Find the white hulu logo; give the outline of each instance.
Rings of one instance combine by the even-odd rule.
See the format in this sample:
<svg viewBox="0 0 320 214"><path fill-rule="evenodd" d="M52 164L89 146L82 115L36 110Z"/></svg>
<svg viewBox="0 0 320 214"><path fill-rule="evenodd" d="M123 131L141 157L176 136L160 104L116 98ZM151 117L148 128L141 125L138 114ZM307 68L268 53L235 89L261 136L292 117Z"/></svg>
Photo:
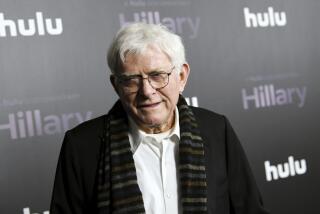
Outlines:
<svg viewBox="0 0 320 214"><path fill-rule="evenodd" d="M244 10L245 23L247 28L254 27L266 27L271 26L269 27L280 26L285 26L287 22L286 17L286 13L284 12L274 12L274 10L272 7L268 7L268 12L260 13L254 14L256 13L252 13L248 10L250 9L246 7Z"/></svg>
<svg viewBox="0 0 320 214"><path fill-rule="evenodd" d="M307 170L307 166L306 161L305 159L301 159L300 161L297 160L295 161L292 155L288 157L288 162L287 162L283 164L279 164L276 166L270 165L270 161L266 161L264 162L265 166L266 178L267 181L272 181L272 179L276 180L280 178L286 178L290 176L305 174Z"/></svg>
<svg viewBox="0 0 320 214"><path fill-rule="evenodd" d="M60 18L56 18L55 20L55 24L53 24L53 20L49 18L44 19L43 14L42 12L36 12L36 16L35 19L31 19L25 20L23 19L19 19L15 22L14 20L6 19L5 18L3 13L0 13L0 37L6 37L8 33L10 36L15 37L19 34L23 36L32 36L36 34L36 32L41 36L46 35L46 33L52 35L58 35L62 33L63 29L62 23L62 19Z"/></svg>
<svg viewBox="0 0 320 214"><path fill-rule="evenodd" d="M28 208L24 208L23 210L23 214L31 214L30 212L30 208L26 207ZM49 211L44 211L43 214L49 214ZM39 213L31 213L33 214L37 214Z"/></svg>
<svg viewBox="0 0 320 214"><path fill-rule="evenodd" d="M185 97L185 99L188 105L190 105L194 107L199 107L198 102L198 98L196 97L191 97L191 100L189 97Z"/></svg>

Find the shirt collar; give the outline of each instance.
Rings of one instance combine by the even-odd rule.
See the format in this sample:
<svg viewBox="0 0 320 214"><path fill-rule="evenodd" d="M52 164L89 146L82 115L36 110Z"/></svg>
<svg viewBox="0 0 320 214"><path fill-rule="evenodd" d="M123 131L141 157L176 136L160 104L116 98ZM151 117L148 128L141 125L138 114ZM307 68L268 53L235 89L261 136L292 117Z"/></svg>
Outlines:
<svg viewBox="0 0 320 214"><path fill-rule="evenodd" d="M148 134L141 130L130 116L128 116L129 120L129 138L131 149L131 151L134 153L136 151L140 144L146 136L151 137L152 137L152 134ZM175 120L173 128L170 131L168 135L168 138L172 139L173 142L179 142L180 136L179 116L179 112L177 106L175 109ZM176 140L173 139L176 138Z"/></svg>

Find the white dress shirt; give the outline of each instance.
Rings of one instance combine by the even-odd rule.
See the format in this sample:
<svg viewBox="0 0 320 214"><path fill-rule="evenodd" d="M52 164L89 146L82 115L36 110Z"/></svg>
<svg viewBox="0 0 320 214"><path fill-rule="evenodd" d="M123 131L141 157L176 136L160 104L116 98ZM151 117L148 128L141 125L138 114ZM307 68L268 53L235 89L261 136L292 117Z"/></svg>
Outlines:
<svg viewBox="0 0 320 214"><path fill-rule="evenodd" d="M167 132L156 134L148 134L138 128L134 121L129 116L129 139L135 165L138 185L141 190L146 214L178 214L181 209L179 199L179 178L177 170L178 158L178 145L180 136L179 115L177 107L175 110L175 120L174 127Z"/></svg>

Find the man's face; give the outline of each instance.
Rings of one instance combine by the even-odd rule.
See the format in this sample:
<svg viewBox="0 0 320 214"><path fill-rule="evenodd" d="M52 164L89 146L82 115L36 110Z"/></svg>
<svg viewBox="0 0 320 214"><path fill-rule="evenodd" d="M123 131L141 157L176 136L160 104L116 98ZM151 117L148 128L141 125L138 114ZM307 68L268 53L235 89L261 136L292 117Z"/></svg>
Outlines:
<svg viewBox="0 0 320 214"><path fill-rule="evenodd" d="M163 132L171 128L174 121L174 111L179 97L179 93L183 91L185 85L189 74L189 68L188 64L184 64L180 69L181 70L180 74L175 69L169 77L169 82L167 86L158 90L154 89L150 84L147 79L142 80L142 81L137 92L126 92L123 87L122 84L117 81L117 78L111 78L112 83L126 111L133 119L141 129L149 133ZM149 46L141 55L127 55L124 63L120 72L121 75L141 75L145 78L150 72L159 71L163 71L170 73L173 67L168 56L155 46Z"/></svg>

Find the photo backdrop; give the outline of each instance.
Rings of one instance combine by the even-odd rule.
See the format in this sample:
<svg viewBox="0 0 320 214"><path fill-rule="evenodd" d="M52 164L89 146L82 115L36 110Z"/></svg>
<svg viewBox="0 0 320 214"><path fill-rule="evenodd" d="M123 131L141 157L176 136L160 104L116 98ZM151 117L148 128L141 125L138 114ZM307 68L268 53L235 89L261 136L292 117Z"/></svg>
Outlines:
<svg viewBox="0 0 320 214"><path fill-rule="evenodd" d="M117 99L108 78L109 72L106 62L106 50L116 32L124 25L133 22L161 23L182 36L186 47L188 61L192 67L188 85L184 93L191 105L203 107L225 115L229 118L237 133L247 154L266 206L274 214L317 214L320 195L319 157L320 81L320 1L312 0L299 1L295 0L243 0L239 1L219 0L146 0L88 1L82 0L64 1L34 0L22 1L0 0L0 214L28 214L39 213L48 214L51 193L58 156L65 131L84 121L106 113Z"/></svg>

